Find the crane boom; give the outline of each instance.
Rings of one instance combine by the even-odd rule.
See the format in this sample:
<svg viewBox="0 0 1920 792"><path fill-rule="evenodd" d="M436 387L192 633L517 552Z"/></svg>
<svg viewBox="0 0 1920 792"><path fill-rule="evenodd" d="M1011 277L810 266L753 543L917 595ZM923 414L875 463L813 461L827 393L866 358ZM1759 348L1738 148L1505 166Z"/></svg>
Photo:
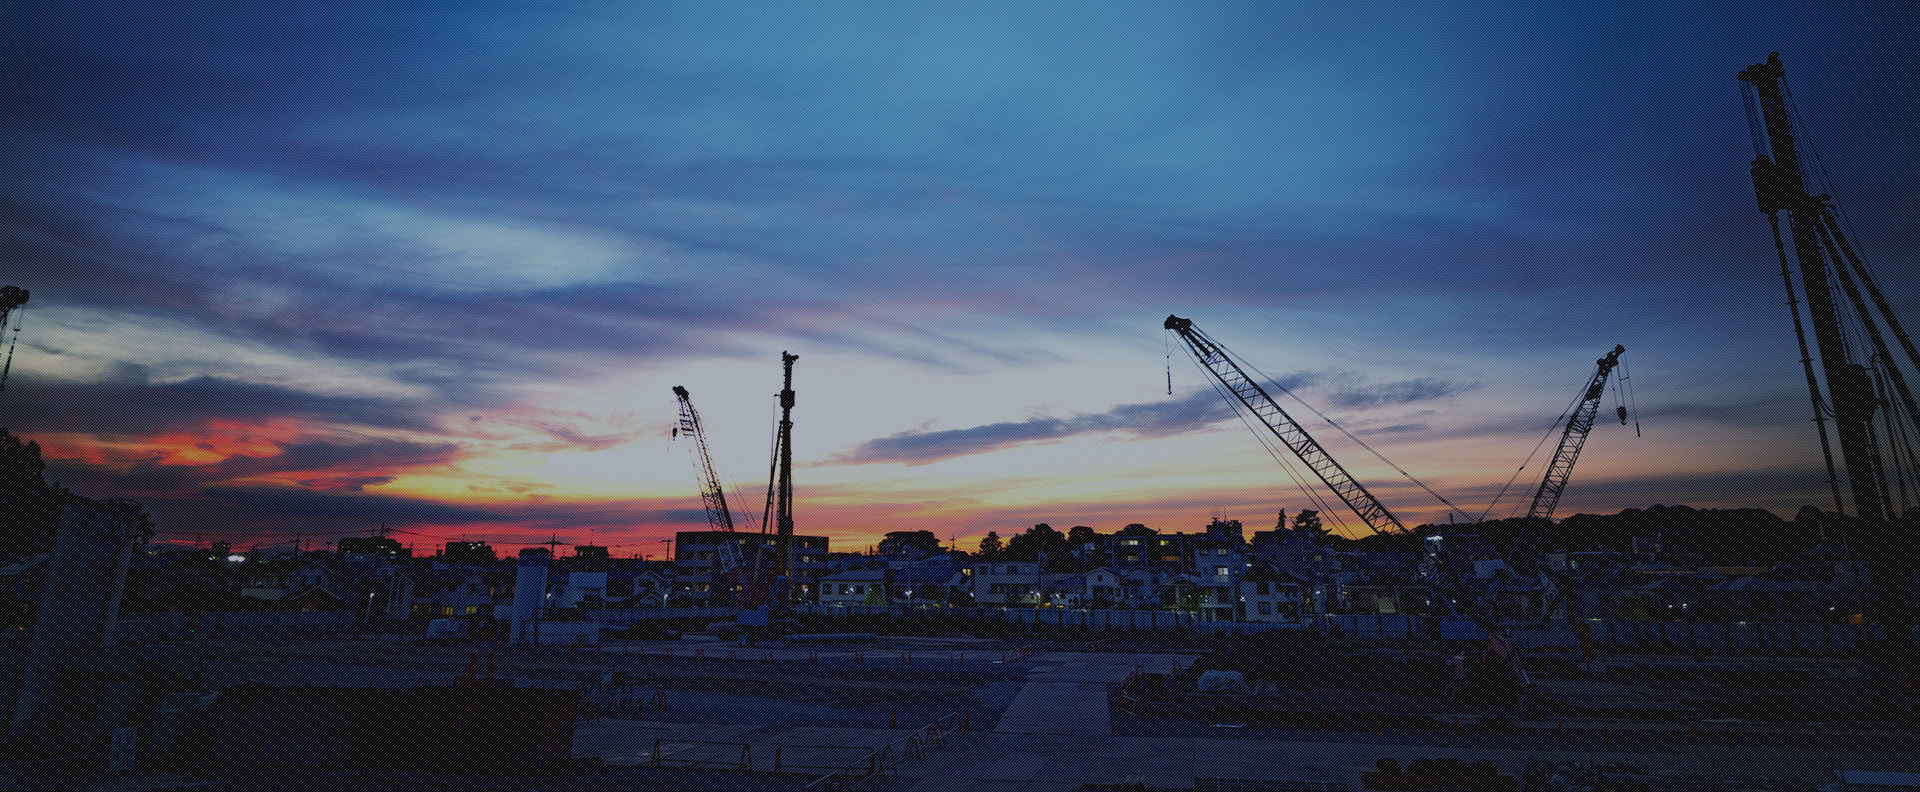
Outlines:
<svg viewBox="0 0 1920 792"><path fill-rule="evenodd" d="M1623 345L1617 345L1614 349L1596 362L1597 369L1586 385L1581 402L1574 410L1564 430L1557 450L1528 512L1528 517L1550 519L1564 489L1574 464L1593 425L1604 393L1606 380L1611 371L1618 365L1619 357L1625 350Z"/></svg>
<svg viewBox="0 0 1920 792"><path fill-rule="evenodd" d="M691 403L689 390L681 386L675 386L671 389L679 401L679 422L674 434L690 436L694 442L696 468L701 478L701 495L710 525L716 531L732 534L735 529L730 511L726 503L724 491L714 468L705 438L705 433L697 411ZM735 576L745 566L738 547L732 540L714 542L718 559L718 571Z"/></svg>
<svg viewBox="0 0 1920 792"><path fill-rule="evenodd" d="M17 309L23 308L30 298L30 292L15 286L8 285L0 288L0 341L4 341L9 319ZM18 337L18 326L14 328L14 339L7 347L3 360L0 364L0 391L4 391L5 384L10 368L11 361Z"/></svg>
<svg viewBox="0 0 1920 792"><path fill-rule="evenodd" d="M1165 320L1164 327L1178 334L1190 347L1198 360L1285 445L1296 455L1375 532L1386 534L1407 532L1405 526L1396 518L1313 439L1300 424L1288 415L1267 392L1235 363L1220 345L1193 325L1191 320L1171 315Z"/></svg>

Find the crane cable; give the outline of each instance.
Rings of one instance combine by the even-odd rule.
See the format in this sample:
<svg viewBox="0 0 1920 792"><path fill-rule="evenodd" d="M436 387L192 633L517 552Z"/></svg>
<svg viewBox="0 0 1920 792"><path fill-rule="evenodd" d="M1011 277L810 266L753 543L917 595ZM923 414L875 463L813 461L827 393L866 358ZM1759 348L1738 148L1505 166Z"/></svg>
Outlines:
<svg viewBox="0 0 1920 792"><path fill-rule="evenodd" d="M1633 414L1633 422L1637 438L1641 436L1641 429L1637 404L1637 396L1627 364L1623 360L1620 365L1621 371L1620 381L1626 391L1627 408Z"/></svg>
<svg viewBox="0 0 1920 792"><path fill-rule="evenodd" d="M1307 482L1293 467L1288 455L1281 454L1275 446L1269 431L1262 431L1254 426L1245 412L1246 406L1236 397L1227 391L1224 385L1218 381L1199 359L1194 351L1183 344L1182 348L1195 365L1210 374L1205 379L1230 407L1235 415L1254 436L1268 454L1282 469L1309 502L1318 507L1318 511L1332 520L1339 529L1345 530L1348 526L1340 516L1340 511L1330 508L1321 495L1311 488Z"/></svg>
<svg viewBox="0 0 1920 792"><path fill-rule="evenodd" d="M1318 410L1283 385L1273 379L1242 359L1241 363L1270 382L1305 408L1415 484L1453 511L1463 517L1471 516L1406 470L1390 460L1374 448Z"/></svg>
<svg viewBox="0 0 1920 792"><path fill-rule="evenodd" d="M1463 517L1470 516L1409 472L1385 457L1381 453L1321 412L1275 379L1214 340L1213 344L1220 352L1245 369L1252 371L1290 397L1306 409L1411 481L1453 511Z"/></svg>
<svg viewBox="0 0 1920 792"><path fill-rule="evenodd" d="M1501 489L1476 522L1484 522L1518 477L1527 467L1546 441L1563 428L1570 414L1584 399L1584 390L1576 393L1574 398L1548 428L1539 441L1510 479ZM1586 380L1591 382L1592 374Z"/></svg>

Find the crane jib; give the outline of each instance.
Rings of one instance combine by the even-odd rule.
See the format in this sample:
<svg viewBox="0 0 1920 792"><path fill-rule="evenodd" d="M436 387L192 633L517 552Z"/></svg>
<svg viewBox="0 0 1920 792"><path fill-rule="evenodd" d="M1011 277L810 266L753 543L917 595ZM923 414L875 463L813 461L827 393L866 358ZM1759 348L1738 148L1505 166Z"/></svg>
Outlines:
<svg viewBox="0 0 1920 792"><path fill-rule="evenodd" d="M1196 358L1229 392L1255 416L1372 530L1381 533L1403 533L1408 530L1362 485L1355 479L1295 420L1256 382L1238 366L1220 345L1194 326L1191 320L1169 314L1164 324L1165 329L1173 331L1190 347Z"/></svg>

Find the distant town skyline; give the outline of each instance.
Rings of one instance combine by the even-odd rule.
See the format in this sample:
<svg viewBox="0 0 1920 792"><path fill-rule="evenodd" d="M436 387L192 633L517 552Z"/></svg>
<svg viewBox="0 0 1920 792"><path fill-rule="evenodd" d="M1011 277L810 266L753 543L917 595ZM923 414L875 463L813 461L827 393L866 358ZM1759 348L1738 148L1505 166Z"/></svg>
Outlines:
<svg viewBox="0 0 1920 792"><path fill-rule="evenodd" d="M738 510L760 514L782 352L794 353L796 531L863 548L889 531L927 529L964 547L1040 523L1198 532L1214 516L1265 528L1278 510L1318 509L1339 533L1365 532L1335 499L1309 500L1298 461L1271 457L1160 325L1183 315L1393 462L1388 465L1303 409L1295 417L1406 524L1448 521L1450 511L1394 465L1455 503L1454 520L1525 512L1565 408L1600 356L1619 344L1637 410L1621 425L1611 392L1556 515L1679 503L1699 508L1831 509L1779 269L1746 169L1754 154L1734 73L1778 50L1820 170L1902 315L1920 317L1912 188L1920 179L1912 37L1920 10L1907 5L1547 8L1517 2L1444 7L1207 3L985 5L905 11L890 4L546 7L26 3L3 38L10 52L2 283L29 289L0 424L43 447L49 476L85 496L139 499L156 518L160 540L277 544L367 535L382 522L420 545L475 538L505 549L557 540L655 556L674 532L707 527L670 387L688 387Z"/></svg>

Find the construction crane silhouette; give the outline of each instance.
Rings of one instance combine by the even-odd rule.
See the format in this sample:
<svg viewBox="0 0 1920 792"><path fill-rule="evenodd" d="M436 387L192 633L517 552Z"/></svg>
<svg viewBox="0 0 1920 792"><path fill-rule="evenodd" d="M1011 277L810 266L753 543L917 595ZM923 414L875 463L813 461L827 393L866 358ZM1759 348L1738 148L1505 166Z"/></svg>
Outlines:
<svg viewBox="0 0 1920 792"><path fill-rule="evenodd" d="M0 340L4 340L11 316L13 323L13 338L9 341L4 362L0 362L0 392L4 391L19 333L19 318L30 296L30 292L15 286L9 285L0 288Z"/></svg>
<svg viewBox="0 0 1920 792"><path fill-rule="evenodd" d="M1596 362L1596 371L1590 378L1583 392L1582 398L1565 427L1558 447L1528 512L1528 518L1550 519L1565 487L1575 462L1594 423L1604 394L1607 377L1619 363L1619 356L1625 352L1625 347L1617 344L1614 349ZM1620 410L1624 421L1625 409L1623 405Z"/></svg>
<svg viewBox="0 0 1920 792"><path fill-rule="evenodd" d="M1294 454L1375 533L1391 535L1412 534L1393 514L1278 405L1264 387L1250 377L1219 343L1194 326L1193 321L1169 314L1163 325L1186 343L1197 363L1207 370L1278 439ZM1514 678L1524 685L1527 678L1517 649L1499 624L1494 592L1477 592L1449 570L1444 546L1423 552L1419 573L1430 589L1439 638L1468 637L1459 625L1477 625L1488 642L1482 662L1498 657L1499 664L1511 670ZM1431 494L1440 497L1422 483L1413 480Z"/></svg>
<svg viewBox="0 0 1920 792"><path fill-rule="evenodd" d="M1867 562L1872 591L1867 618L1871 631L1862 648L1871 677L1895 681L1906 696L1916 693L1911 671L1916 659L1913 606L1905 586L1911 572L1911 537L1900 532L1890 518L1899 512L1897 501L1913 504L1915 483L1920 481L1920 461L1914 453L1914 434L1920 431L1920 410L1902 372L1902 364L1920 369L1920 356L1859 253L1848 240L1830 194L1812 194L1791 117L1794 113L1779 53L1771 53L1766 62L1749 66L1735 76L1752 90L1742 90L1756 156L1750 168L1759 210L1768 216L1781 269L1835 508L1844 515L1847 505L1828 432L1830 422L1838 442L1857 523L1851 544ZM1790 261L1780 226L1780 213L1786 212L1794 257ZM1798 291L1805 291L1806 321L1803 325ZM1810 323L1816 344L1810 351L1805 330ZM1887 342L1890 333L1899 344L1901 356ZM1798 290L1791 264L1799 264Z"/></svg>
<svg viewBox="0 0 1920 792"><path fill-rule="evenodd" d="M673 386L672 391L679 401L679 420L673 436L691 438L694 451L694 462L701 486L701 498L712 530L723 534L716 542L715 584L725 580L724 596L717 585L714 591L716 601L724 597L727 601L714 604L732 604L738 601L737 592L746 582L746 566L738 545L734 540L735 527L722 485L714 468L699 414L692 404L689 391L683 386Z"/></svg>
<svg viewBox="0 0 1920 792"><path fill-rule="evenodd" d="M1407 529L1393 514L1342 466L1256 382L1235 363L1220 344L1194 326L1192 320L1169 315L1164 323L1165 329L1172 331L1188 344L1197 361L1220 381L1234 397L1252 413L1373 531L1385 534L1407 533Z"/></svg>

